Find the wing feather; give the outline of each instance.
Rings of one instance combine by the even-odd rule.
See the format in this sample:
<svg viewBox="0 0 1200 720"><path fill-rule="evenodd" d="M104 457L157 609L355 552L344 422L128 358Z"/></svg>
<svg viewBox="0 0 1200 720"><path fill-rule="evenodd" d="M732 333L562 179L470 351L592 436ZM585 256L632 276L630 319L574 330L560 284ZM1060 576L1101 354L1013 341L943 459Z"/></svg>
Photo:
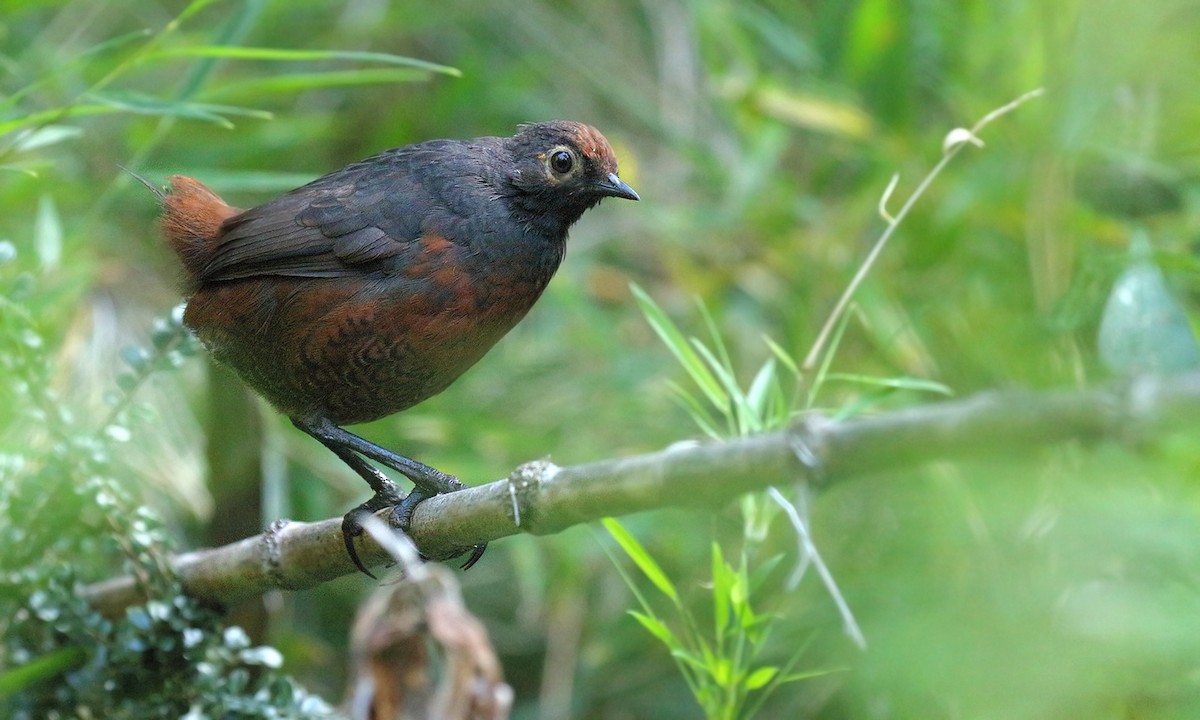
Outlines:
<svg viewBox="0 0 1200 720"><path fill-rule="evenodd" d="M226 220L215 252L201 274L200 281L209 282L259 276L325 277L349 276L384 268L420 248L418 241L428 222L427 203L413 200L429 195L411 169L414 148L402 148L343 168L274 200Z"/></svg>

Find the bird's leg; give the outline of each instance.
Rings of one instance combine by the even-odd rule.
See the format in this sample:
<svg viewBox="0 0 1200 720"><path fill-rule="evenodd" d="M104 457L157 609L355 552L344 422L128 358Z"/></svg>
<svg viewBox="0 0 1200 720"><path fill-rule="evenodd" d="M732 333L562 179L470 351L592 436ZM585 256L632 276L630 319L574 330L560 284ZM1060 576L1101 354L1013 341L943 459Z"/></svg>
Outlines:
<svg viewBox="0 0 1200 720"><path fill-rule="evenodd" d="M458 479L432 467L390 451L344 429L323 418L311 419L292 418L293 424L337 453L337 448L344 448L400 472L430 497L437 494L453 492L465 487ZM367 481L374 488L373 480Z"/></svg>
<svg viewBox="0 0 1200 720"><path fill-rule="evenodd" d="M374 577L362 564L354 547L353 538L362 534L361 516L390 506L389 525L403 530L409 529L415 507L424 500L439 494L457 491L465 487L459 480L432 467L385 449L337 426L325 418L291 418L294 425L320 442L332 451L365 480L376 493L373 497L344 516L342 530L349 556L359 570L370 576ZM414 483L414 490L405 497L391 479L365 461L364 456L401 473ZM471 555L461 567L465 570L473 566L482 556L486 548L485 543L473 546Z"/></svg>
<svg viewBox="0 0 1200 720"><path fill-rule="evenodd" d="M360 560L353 539L363 534L362 517L388 507L398 508L403 506L417 491L405 496L391 479L351 451L339 446L327 445L332 451L366 481L376 493L371 498L348 512L343 518L341 529L347 553L354 564L361 572L375 579L375 577ZM411 510L408 519L411 520Z"/></svg>

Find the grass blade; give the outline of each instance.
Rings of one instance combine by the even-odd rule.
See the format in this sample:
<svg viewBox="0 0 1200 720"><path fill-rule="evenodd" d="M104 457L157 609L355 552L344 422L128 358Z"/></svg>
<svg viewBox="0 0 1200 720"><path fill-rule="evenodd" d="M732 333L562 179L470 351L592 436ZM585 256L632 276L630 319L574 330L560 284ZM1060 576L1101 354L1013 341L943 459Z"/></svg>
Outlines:
<svg viewBox="0 0 1200 720"><path fill-rule="evenodd" d="M250 80L229 83L205 92L204 96L209 98L245 95L258 95L296 92L324 88L374 84L394 84L427 80L431 74L428 70L407 68L373 68L319 73L296 73L255 78Z"/></svg>
<svg viewBox="0 0 1200 720"><path fill-rule="evenodd" d="M214 45L201 45L165 49L156 52L145 59L150 60L198 57L266 61L296 62L301 61L341 61L370 62L410 67L460 78L461 72L456 68L414 58L386 53L363 51L316 50Z"/></svg>
<svg viewBox="0 0 1200 720"><path fill-rule="evenodd" d="M680 600L676 589L661 568L640 543L614 518L603 518L602 523L612 536L648 579L666 596L678 605Z"/></svg>
<svg viewBox="0 0 1200 720"><path fill-rule="evenodd" d="M646 320L711 403L718 408L724 410L727 400L718 382L675 324L647 293L634 283L630 287Z"/></svg>

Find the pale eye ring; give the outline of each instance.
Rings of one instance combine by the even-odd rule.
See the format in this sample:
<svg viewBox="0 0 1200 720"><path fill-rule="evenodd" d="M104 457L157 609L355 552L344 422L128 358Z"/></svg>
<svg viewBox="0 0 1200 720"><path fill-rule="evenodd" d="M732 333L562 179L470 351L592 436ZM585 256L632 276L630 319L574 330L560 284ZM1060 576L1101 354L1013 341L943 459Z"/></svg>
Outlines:
<svg viewBox="0 0 1200 720"><path fill-rule="evenodd" d="M567 174L573 169L575 160L572 154L566 150L557 150L550 155L549 162L549 166L555 173L562 174Z"/></svg>

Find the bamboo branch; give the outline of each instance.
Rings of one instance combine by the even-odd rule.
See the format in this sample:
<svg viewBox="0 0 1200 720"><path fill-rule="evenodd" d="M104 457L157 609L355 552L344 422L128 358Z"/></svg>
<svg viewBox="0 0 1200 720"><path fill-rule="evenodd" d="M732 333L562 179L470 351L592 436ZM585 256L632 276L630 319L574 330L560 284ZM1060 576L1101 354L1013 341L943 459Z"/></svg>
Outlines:
<svg viewBox="0 0 1200 720"><path fill-rule="evenodd" d="M1190 426L1200 421L1200 372L1165 379L1145 378L1118 386L1078 391L1022 392L988 392L970 398L838 422L811 415L784 431L717 443L683 442L656 453L567 467L540 460L520 466L508 478L424 501L415 511L410 536L428 557L448 558L473 545L519 533L550 534L582 522L668 506L717 506L742 494L771 486L805 481L820 485L910 468L936 459L1025 458L1031 448L1069 441L1136 442L1164 429ZM222 547L179 555L173 562L187 593L212 604L229 605L272 589L302 590L356 571L345 554L338 518L314 523L276 521L265 533ZM121 577L85 587L82 595L104 614L115 615L144 600L133 578ZM374 540L364 538L358 552L366 565L378 568L390 559Z"/></svg>

